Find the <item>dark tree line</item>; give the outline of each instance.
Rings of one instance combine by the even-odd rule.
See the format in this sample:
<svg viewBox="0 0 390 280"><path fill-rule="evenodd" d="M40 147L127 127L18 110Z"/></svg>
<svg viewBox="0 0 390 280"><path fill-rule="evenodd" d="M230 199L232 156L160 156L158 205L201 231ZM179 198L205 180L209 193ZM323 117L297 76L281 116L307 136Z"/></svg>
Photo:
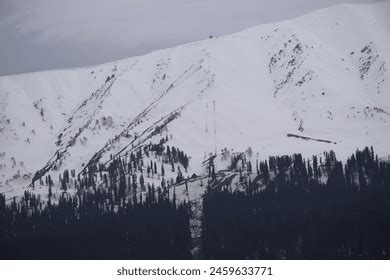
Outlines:
<svg viewBox="0 0 390 280"><path fill-rule="evenodd" d="M344 163L338 161L334 152L325 153L324 158L315 156L306 160L299 153L292 156L271 157L266 161L258 161L254 164L243 154L233 155L228 173L216 172L214 164L210 159L208 186L203 203L201 258L218 259L390 259L390 164L379 160L371 147L357 152ZM83 174L76 175L74 170L64 172L60 177L61 195L52 191L54 184L50 175L39 180L48 186L48 196L44 199L27 192L18 201L6 202L4 195L0 195L0 259L191 259L190 203L177 204L175 192L170 194L168 189L173 183L164 179L164 163L158 167L150 152L162 157L165 164L171 164L177 175L176 182L181 181L179 163L184 169L185 153L173 147L163 146L167 140L163 138L158 145L151 144L128 154L121 158L112 158L108 167L100 164L88 166ZM161 182L158 186L146 183L146 177L160 176Z"/></svg>
<svg viewBox="0 0 390 280"><path fill-rule="evenodd" d="M145 167L152 168L154 173L158 173L156 162L144 163L140 150L123 158L113 159L107 169L101 165L92 165L82 174L76 176L75 172L66 170L59 178L62 192L57 198L52 192L53 181L50 175L44 178L49 188L47 199L42 199L28 192L18 201L6 203L4 195L0 195L0 259L187 259L191 258L191 237L189 227L189 203L177 204L175 194L170 197L166 180L162 179L160 186L146 184L144 178ZM71 188L76 192L73 196L66 192Z"/></svg>
<svg viewBox="0 0 390 280"><path fill-rule="evenodd" d="M245 191L231 191L230 187L224 186L220 189L209 189L204 199L202 245L204 258L219 259L243 259L247 258L262 259L390 259L390 164L379 160L372 149L367 148L362 151L357 151L344 165L336 159L335 152L326 153L324 163L316 157L306 160L300 155L277 157L271 157L269 161L256 164L257 177L252 180L241 180ZM232 167L236 166L236 160L232 160Z"/></svg>
<svg viewBox="0 0 390 280"><path fill-rule="evenodd" d="M186 259L190 258L191 242L189 229L188 206L184 204L176 206L174 202L167 199L152 201L148 199L142 202L119 205L111 205L107 203L107 193L98 191L94 194L90 193L73 197L63 195L55 205L50 202L46 206L39 198L26 193L21 202L14 202L6 206L4 196L0 196L0 259Z"/></svg>

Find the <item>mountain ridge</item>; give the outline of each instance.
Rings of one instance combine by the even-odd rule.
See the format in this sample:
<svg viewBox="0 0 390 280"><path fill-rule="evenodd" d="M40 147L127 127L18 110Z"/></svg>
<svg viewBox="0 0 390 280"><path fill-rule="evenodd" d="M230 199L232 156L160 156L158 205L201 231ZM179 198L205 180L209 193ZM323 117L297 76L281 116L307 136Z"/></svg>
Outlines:
<svg viewBox="0 0 390 280"><path fill-rule="evenodd" d="M238 33L153 52L146 55L83 68L55 70L19 75L0 77L1 113L1 153L1 185L6 191L18 188L22 190L36 175L43 176L38 170L49 165L51 173L60 173L65 169L83 170L91 161L108 161L111 156L135 149L149 140L154 142L167 135L171 144L187 151L192 158L189 172L200 173L205 154L216 153L225 148L241 151L252 145L257 157L292 152L317 153L329 149L341 150L345 156L365 145L375 145L377 151L385 156L388 150L390 110L388 62L390 58L389 39L390 32L386 34L386 17L390 12L390 2L365 5L341 5L328 8L294 19L250 28ZM307 142L297 138L293 139L287 134L316 139L325 139L338 144ZM41 92L43 96L31 96ZM164 127L157 126L162 120Z"/></svg>

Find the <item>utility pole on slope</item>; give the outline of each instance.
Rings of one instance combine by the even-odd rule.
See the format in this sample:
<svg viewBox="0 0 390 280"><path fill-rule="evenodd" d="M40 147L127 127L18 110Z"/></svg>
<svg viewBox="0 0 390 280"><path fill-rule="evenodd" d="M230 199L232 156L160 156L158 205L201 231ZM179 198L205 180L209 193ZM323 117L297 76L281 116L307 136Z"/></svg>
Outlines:
<svg viewBox="0 0 390 280"><path fill-rule="evenodd" d="M217 101L213 100L213 113L214 121L213 119L214 123L214 143L215 155L217 155L217 133L216 116L216 102Z"/></svg>

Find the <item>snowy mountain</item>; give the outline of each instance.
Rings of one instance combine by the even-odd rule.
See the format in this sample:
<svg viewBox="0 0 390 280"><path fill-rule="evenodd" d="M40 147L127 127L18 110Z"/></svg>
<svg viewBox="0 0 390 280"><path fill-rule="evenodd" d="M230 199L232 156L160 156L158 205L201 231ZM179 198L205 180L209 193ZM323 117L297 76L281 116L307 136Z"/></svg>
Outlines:
<svg viewBox="0 0 390 280"><path fill-rule="evenodd" d="M270 155L299 152L308 155L316 154L333 149L340 155L348 156L357 148L372 144L381 156L388 156L390 139L390 76L388 68L390 63L390 2L363 5L340 5L325 9L291 20L250 28L239 33L154 52L147 55L86 68L58 70L11 76L0 77L0 191L11 197L19 195L34 181L48 174L55 178L66 169L81 172L92 163L107 164L114 158L150 143L157 144L163 138L168 140L168 145L178 147L189 156L189 167L185 175L202 174L202 163L210 154L217 153L226 148L231 151L246 151L250 146L255 158L264 158Z"/></svg>

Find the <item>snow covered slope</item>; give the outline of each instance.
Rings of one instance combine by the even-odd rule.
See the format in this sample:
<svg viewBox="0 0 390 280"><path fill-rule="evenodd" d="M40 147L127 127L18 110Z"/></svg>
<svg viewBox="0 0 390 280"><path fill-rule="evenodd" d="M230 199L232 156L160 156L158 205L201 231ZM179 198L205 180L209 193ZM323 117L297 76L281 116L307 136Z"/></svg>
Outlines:
<svg viewBox="0 0 390 280"><path fill-rule="evenodd" d="M0 191L14 195L40 176L51 172L52 177L65 169L74 169L79 173L91 162L108 162L113 156L122 154L150 142L156 143L168 135L169 145L178 147L190 156L190 173L201 173L204 156L226 148L241 152L251 146L255 155L263 158L270 155L298 152L309 155L332 149L340 155L349 155L357 148L372 144L380 155L387 156L390 149L390 2L365 5L338 5L292 20L250 28L239 33L154 52L147 55L87 68L50 71L12 76L0 77Z"/></svg>

